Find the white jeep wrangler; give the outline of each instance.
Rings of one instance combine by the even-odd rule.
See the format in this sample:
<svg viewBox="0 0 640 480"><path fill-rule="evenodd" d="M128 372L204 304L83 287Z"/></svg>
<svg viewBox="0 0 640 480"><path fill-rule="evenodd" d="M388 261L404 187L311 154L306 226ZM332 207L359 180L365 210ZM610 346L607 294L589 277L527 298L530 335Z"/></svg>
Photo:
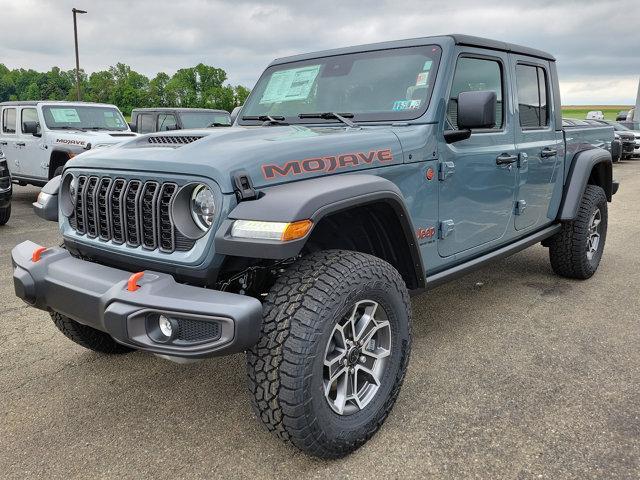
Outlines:
<svg viewBox="0 0 640 480"><path fill-rule="evenodd" d="M0 148L4 152L13 181L23 185L30 184L42 187L48 180L61 173L66 162L77 154L87 150L108 146L122 142L134 136L119 109L114 105L79 102L34 101L0 103L1 116L0 141Z"/></svg>

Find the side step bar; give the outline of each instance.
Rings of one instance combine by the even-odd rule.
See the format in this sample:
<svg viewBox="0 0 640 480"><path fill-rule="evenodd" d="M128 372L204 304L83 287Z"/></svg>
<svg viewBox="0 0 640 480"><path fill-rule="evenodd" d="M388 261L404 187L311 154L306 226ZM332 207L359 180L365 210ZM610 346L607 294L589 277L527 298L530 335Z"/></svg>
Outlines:
<svg viewBox="0 0 640 480"><path fill-rule="evenodd" d="M487 264L514 254L546 239L557 233L561 228L561 224L555 224L544 229L532 235L500 248L489 253L465 262L461 264L440 272L427 276L425 291L431 289L451 280L465 275L470 272L480 268ZM415 292L419 293L424 290Z"/></svg>

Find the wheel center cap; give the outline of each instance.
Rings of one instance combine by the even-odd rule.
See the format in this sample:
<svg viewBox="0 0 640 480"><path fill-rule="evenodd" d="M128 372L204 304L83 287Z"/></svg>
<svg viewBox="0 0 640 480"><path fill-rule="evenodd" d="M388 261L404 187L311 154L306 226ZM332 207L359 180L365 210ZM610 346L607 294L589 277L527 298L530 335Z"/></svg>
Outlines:
<svg viewBox="0 0 640 480"><path fill-rule="evenodd" d="M360 348L356 347L352 347L349 351L347 355L347 359L350 365L353 365L357 363L360 357Z"/></svg>

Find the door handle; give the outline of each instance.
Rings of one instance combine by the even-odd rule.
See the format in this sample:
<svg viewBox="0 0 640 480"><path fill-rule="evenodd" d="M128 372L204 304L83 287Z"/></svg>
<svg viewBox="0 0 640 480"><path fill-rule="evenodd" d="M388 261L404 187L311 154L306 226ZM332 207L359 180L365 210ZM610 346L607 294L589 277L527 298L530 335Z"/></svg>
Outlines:
<svg viewBox="0 0 640 480"><path fill-rule="evenodd" d="M546 147L540 153L541 158L547 158L552 157L557 155L557 149L550 148Z"/></svg>
<svg viewBox="0 0 640 480"><path fill-rule="evenodd" d="M505 153L503 153L496 158L496 164L499 165L506 165L514 163L517 161L518 157L517 155L512 155Z"/></svg>
<svg viewBox="0 0 640 480"><path fill-rule="evenodd" d="M22 142L18 142L17 141L16 146L26 146L26 143Z"/></svg>

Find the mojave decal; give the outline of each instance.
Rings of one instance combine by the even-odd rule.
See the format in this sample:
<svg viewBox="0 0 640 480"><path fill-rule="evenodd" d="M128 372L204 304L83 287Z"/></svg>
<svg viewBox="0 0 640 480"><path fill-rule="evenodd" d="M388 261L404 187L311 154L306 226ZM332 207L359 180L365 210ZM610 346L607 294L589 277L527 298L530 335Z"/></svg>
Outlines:
<svg viewBox="0 0 640 480"><path fill-rule="evenodd" d="M291 175L296 175L306 173L317 173L319 172L330 173L338 169L354 167L364 164L371 164L375 161L382 163L393 162L393 155L390 149L373 150L367 153L362 152L350 153L333 156L314 157L300 160L293 160L280 165L267 164L262 166L263 177L268 180L277 177L285 177Z"/></svg>

